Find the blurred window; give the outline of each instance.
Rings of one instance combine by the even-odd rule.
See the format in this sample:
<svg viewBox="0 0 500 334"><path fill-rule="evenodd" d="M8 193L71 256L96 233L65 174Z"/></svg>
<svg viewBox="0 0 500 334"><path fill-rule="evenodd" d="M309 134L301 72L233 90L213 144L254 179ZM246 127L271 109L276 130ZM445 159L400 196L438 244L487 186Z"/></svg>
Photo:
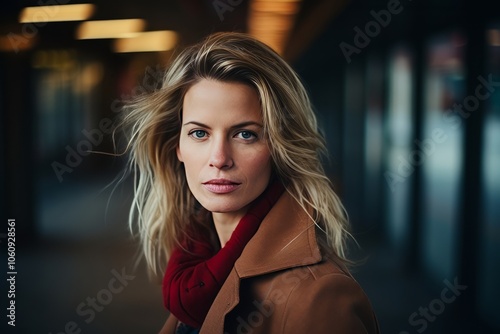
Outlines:
<svg viewBox="0 0 500 334"><path fill-rule="evenodd" d="M82 130L91 124L93 94L93 90L101 79L102 69L100 64L81 60L75 52L67 50L44 50L35 52L32 61L32 65L34 72L35 108L37 123L37 137L35 143L35 148L39 159L45 163L51 160L63 158L68 153L65 149L66 145L70 146L82 139Z"/></svg>
<svg viewBox="0 0 500 334"><path fill-rule="evenodd" d="M422 239L421 252L423 265L432 278L439 282L446 278L456 277L456 256L458 224L460 220L458 202L460 191L460 180L462 176L462 166L463 130L464 124L467 120L460 114L460 105L464 104L465 83L464 78L464 52L465 38L459 33L453 32L437 36L429 40L426 46L426 68L424 83L425 96L423 122L423 136L417 144L422 172L423 183L422 198Z"/></svg>
<svg viewBox="0 0 500 334"><path fill-rule="evenodd" d="M482 159L482 212L483 222L480 233L479 278L479 304L480 312L487 321L494 323L496 328L500 328L500 319L497 315L498 303L500 296L500 289L497 288L500 281L500 163L500 88L496 87L489 98L485 102L485 115ZM493 82L500 82L500 22L486 32L488 44L487 51L487 66L486 75L492 75Z"/></svg>
<svg viewBox="0 0 500 334"><path fill-rule="evenodd" d="M386 156L384 176L387 188L386 195L387 230L389 238L395 247L400 248L407 244L409 223L409 212L410 206L409 199L411 187L410 179L413 173L413 168L408 162L413 137L412 124L412 117L413 65L413 58L409 48L402 46L397 46L390 56L388 70L388 96L387 115L384 126L386 141Z"/></svg>
<svg viewBox="0 0 500 334"><path fill-rule="evenodd" d="M368 59L366 74L366 96L365 137L364 147L365 147L364 157L365 163L365 221L372 224L377 223L380 218L381 212L381 196L378 196L381 190L382 157L383 137L382 109L384 92L383 93L384 75L384 65L380 56L371 55Z"/></svg>

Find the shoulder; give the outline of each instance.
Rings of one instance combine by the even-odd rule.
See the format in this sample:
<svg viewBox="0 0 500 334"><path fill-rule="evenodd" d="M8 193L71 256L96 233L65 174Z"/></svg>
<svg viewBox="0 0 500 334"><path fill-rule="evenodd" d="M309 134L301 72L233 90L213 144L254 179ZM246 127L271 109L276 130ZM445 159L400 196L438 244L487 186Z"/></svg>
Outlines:
<svg viewBox="0 0 500 334"><path fill-rule="evenodd" d="M327 260L318 264L294 269L291 273L295 273L294 287L290 294L286 309L285 326L289 329L300 327L300 332L313 331L320 333L378 333L378 326L370 303L362 288L351 275L334 263ZM307 321L298 321L293 319L307 319Z"/></svg>
<svg viewBox="0 0 500 334"><path fill-rule="evenodd" d="M340 268L337 264L330 261L323 261L317 264L310 265L293 269L288 275L287 279L291 282L291 277L295 278L294 282L295 284L291 295L296 295L307 294L310 298L323 296L320 293L328 292L328 298L321 298L337 304L343 301L342 299L332 298L333 296L347 298L352 301L368 299L361 287L353 277L349 273L346 269ZM318 295L313 294L310 292L317 292Z"/></svg>

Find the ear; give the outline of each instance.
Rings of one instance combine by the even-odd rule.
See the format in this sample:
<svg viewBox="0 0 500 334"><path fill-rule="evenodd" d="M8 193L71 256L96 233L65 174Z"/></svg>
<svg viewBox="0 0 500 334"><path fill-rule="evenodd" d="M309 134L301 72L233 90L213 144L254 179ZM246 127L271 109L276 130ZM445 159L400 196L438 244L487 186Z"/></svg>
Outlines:
<svg viewBox="0 0 500 334"><path fill-rule="evenodd" d="M176 148L176 152L178 160L181 162L183 162L182 155L180 150L179 143Z"/></svg>

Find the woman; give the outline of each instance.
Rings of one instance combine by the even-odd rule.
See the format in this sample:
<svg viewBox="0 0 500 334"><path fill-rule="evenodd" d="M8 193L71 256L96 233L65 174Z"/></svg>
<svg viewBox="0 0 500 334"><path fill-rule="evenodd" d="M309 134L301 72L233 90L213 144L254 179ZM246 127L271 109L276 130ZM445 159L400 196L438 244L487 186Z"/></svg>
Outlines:
<svg viewBox="0 0 500 334"><path fill-rule="evenodd" d="M154 274L164 273L163 290L165 305L171 314L160 333L271 333L378 333L378 326L368 298L346 268L345 247L348 226L343 208L321 166L320 155L325 149L306 91L294 71L270 48L245 34L235 33L218 33L182 52L167 71L161 89L136 100L128 106L124 123L129 126L130 167L135 173L135 194L130 223L136 224L147 263Z"/></svg>

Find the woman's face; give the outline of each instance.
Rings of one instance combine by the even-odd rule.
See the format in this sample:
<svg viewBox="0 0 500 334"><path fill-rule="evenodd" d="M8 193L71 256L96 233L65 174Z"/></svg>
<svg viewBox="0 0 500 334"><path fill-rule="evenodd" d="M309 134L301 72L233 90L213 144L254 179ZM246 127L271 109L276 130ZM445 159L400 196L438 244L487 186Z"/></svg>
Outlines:
<svg viewBox="0 0 500 334"><path fill-rule="evenodd" d="M203 79L188 89L183 102L182 125L177 153L178 159L184 163L187 180L190 190L203 207L212 212L230 213L242 215L246 212L248 204L260 195L268 185L271 173L271 156L264 137L260 103L257 92L250 86L239 83L230 83L212 80Z"/></svg>

